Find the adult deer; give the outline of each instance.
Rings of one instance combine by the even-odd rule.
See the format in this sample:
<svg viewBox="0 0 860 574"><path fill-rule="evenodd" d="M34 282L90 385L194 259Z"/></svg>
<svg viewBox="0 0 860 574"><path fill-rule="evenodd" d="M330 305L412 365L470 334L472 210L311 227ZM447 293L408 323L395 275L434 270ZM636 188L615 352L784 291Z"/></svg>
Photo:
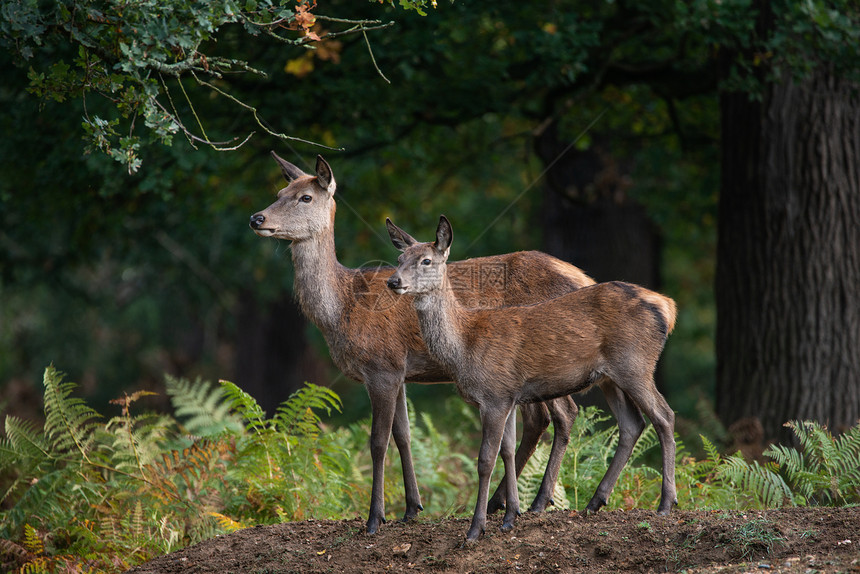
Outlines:
<svg viewBox="0 0 860 574"><path fill-rule="evenodd" d="M290 240L295 274L295 292L304 314L322 331L335 364L344 374L365 384L371 402L372 418L370 446L373 468L372 494L366 532L373 534L384 521L384 459L392 432L401 457L406 501L404 520L415 517L422 508L411 455L410 436L404 382L436 383L453 381L450 374L431 358L420 336L417 319L411 305L389 291L384 284L394 268L348 269L336 259L334 231L336 182L329 164L318 156L315 175L308 174L272 153L288 183L273 204L250 217L250 227L260 236ZM502 306L530 304L595 283L578 268L539 252L519 252L500 256L477 258L451 265L451 271L460 285L456 295L464 306ZM545 477L531 510L542 511L549 503L577 408L568 396L549 402L523 406L523 436L516 457L517 474L532 454L551 417L554 423L555 435ZM488 510L504 507L505 493L500 488Z"/></svg>
<svg viewBox="0 0 860 574"><path fill-rule="evenodd" d="M478 460L479 488L477 504L466 540L475 540L484 532L490 475L500 450L506 471L504 482L508 503L501 530L512 529L518 510L516 482L512 472L516 405L548 400L600 385L618 419L620 437L616 453L586 511L597 511L605 502L644 427L642 411L652 420L662 447L662 490L658 513L667 515L677 502L674 475L674 413L655 386L653 376L659 357L676 320L676 304L669 298L635 285L617 282L595 284L546 301L527 306L498 309L466 309L454 297L447 260L453 235L449 220L441 216L434 243L420 243L388 220L387 226L393 244L402 252L396 272L388 279L388 287L399 294L411 294L418 317L420 329L431 356L452 374L464 400L479 407L482 426L482 441Z"/></svg>

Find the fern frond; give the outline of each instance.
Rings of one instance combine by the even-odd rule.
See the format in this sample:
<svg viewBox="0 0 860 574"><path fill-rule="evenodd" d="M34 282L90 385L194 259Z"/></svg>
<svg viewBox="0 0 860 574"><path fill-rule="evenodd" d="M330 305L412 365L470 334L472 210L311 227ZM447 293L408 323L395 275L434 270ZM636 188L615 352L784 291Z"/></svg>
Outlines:
<svg viewBox="0 0 860 574"><path fill-rule="evenodd" d="M43 460L49 456L49 448L43 432L35 422L8 415L5 421L5 438L0 439L0 469L12 464L19 464L28 460Z"/></svg>
<svg viewBox="0 0 860 574"><path fill-rule="evenodd" d="M729 482L754 498L757 503L764 507L781 507L788 501L794 501L791 490L779 474L773 468L761 465L757 462L747 463L740 454L723 459L723 465L718 467L717 476L722 480Z"/></svg>
<svg viewBox="0 0 860 574"><path fill-rule="evenodd" d="M530 501L535 497L542 483L551 452L551 445L541 441L523 469L518 480L518 491L521 502ZM565 489L561 481L557 481L552 496L556 508L562 510L568 510L570 506Z"/></svg>
<svg viewBox="0 0 860 574"><path fill-rule="evenodd" d="M700 461L696 464L695 475L699 478L705 478L717 468L718 468L722 461L722 457L716 445L706 437L700 434L699 436L706 454L706 458Z"/></svg>
<svg viewBox="0 0 860 574"><path fill-rule="evenodd" d="M202 437L215 435L225 432L240 433L244 428L242 420L231 412L232 403L228 399L224 386L215 386L209 382L198 378L192 383L188 379L166 376L165 383L167 393L174 408L176 417L183 421L183 425L189 434Z"/></svg>
<svg viewBox="0 0 860 574"><path fill-rule="evenodd" d="M803 452L807 455L807 459L813 464L816 469L827 464L838 456L834 438L826 427L815 421L791 421L783 425L792 429L799 441Z"/></svg>
<svg viewBox="0 0 860 574"><path fill-rule="evenodd" d="M332 408L340 412L341 404L339 396L331 389L305 382L305 387L298 390L279 406L273 420L276 430L290 436L297 436L316 437L319 432L319 425L321 420L315 411L324 410L330 415Z"/></svg>
<svg viewBox="0 0 860 574"><path fill-rule="evenodd" d="M219 382L229 402L230 406L245 422L247 430L260 433L265 430L267 425L265 412L255 399L232 382L224 380L220 380Z"/></svg>
<svg viewBox="0 0 860 574"><path fill-rule="evenodd" d="M107 453L109 465L122 472L143 474L143 467L158 459L163 449L163 445L173 429L174 421L171 417L150 413L133 416L127 413L122 416L112 418L103 428L95 431L103 450Z"/></svg>
<svg viewBox="0 0 860 574"><path fill-rule="evenodd" d="M837 439L838 443L838 449L840 452L847 453L856 458L860 457L860 420L857 424L844 433Z"/></svg>
<svg viewBox="0 0 860 574"><path fill-rule="evenodd" d="M659 439L657 435L655 427L652 425L648 425L639 438L634 446L632 453L628 461L627 466L637 463L645 453L659 444Z"/></svg>
<svg viewBox="0 0 860 574"><path fill-rule="evenodd" d="M231 460L234 453L232 445L228 442L209 439L202 439L185 448L162 453L161 460L146 466L145 473L150 484L156 488L160 496L169 499L180 499L183 492L198 490L201 484L210 481L221 482L226 460Z"/></svg>
<svg viewBox="0 0 860 574"><path fill-rule="evenodd" d="M43 555L45 550L44 546L44 542L34 527L28 523L24 525L24 534L23 545L29 552L35 555Z"/></svg>
<svg viewBox="0 0 860 574"><path fill-rule="evenodd" d="M820 488L820 482L816 468L809 466L803 453L793 448L782 445L770 445L763 454L774 461L785 475L796 491L808 501L812 498L816 490Z"/></svg>
<svg viewBox="0 0 860 574"><path fill-rule="evenodd" d="M214 517L221 528L228 532L232 532L246 528L248 527L240 521L237 521L223 514L216 512L209 512L208 515Z"/></svg>
<svg viewBox="0 0 860 574"><path fill-rule="evenodd" d="M45 386L44 398L46 419L45 426L45 434L52 444L54 450L60 452L76 452L89 462L89 453L92 443L92 432L96 425L95 420L101 416L81 399L69 396L77 386L73 382L63 382L64 375L51 366L45 370L43 381Z"/></svg>
<svg viewBox="0 0 860 574"><path fill-rule="evenodd" d="M53 562L44 557L39 556L22 566L20 570L21 574L47 574L53 571Z"/></svg>
<svg viewBox="0 0 860 574"><path fill-rule="evenodd" d="M860 426L854 427L837 439L822 425L814 421L791 421L785 425L793 430L802 450L776 445L769 447L764 454L778 463L797 492L810 501L821 503L847 503L860 501L860 437Z"/></svg>
<svg viewBox="0 0 860 574"><path fill-rule="evenodd" d="M50 461L51 455L44 435L35 423L8 414L5 423L6 437L0 437L0 471L13 470L10 474L15 477L3 488L7 488L0 498L0 502L4 502L22 485L39 476L45 463Z"/></svg>

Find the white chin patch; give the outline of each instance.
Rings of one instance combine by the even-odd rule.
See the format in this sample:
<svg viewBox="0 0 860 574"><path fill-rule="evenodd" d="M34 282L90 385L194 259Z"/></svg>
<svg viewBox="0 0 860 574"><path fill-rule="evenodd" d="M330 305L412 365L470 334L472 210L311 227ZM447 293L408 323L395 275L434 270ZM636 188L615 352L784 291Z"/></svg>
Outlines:
<svg viewBox="0 0 860 574"><path fill-rule="evenodd" d="M274 234L274 230L270 229L255 229L254 232L258 235L264 237L270 237Z"/></svg>
<svg viewBox="0 0 860 574"><path fill-rule="evenodd" d="M402 288L396 288L398 289L394 289L394 292L401 295L406 293L407 291L406 289Z"/></svg>

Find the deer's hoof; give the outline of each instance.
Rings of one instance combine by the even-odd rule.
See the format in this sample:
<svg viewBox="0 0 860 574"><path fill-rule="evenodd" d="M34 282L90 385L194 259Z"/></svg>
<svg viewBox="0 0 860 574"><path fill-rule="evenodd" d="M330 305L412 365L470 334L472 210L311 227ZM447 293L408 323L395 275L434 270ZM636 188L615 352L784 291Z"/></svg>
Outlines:
<svg viewBox="0 0 860 574"><path fill-rule="evenodd" d="M480 536L484 534L484 528L480 528L478 529L470 529L467 534L465 539L463 545L464 546L475 543L480 537Z"/></svg>
<svg viewBox="0 0 860 574"><path fill-rule="evenodd" d="M591 499L582 513L583 516L586 516L597 513L601 507L605 506L607 501L601 497L596 496Z"/></svg>
<svg viewBox="0 0 860 574"><path fill-rule="evenodd" d="M385 523L386 521L384 517L378 518L372 517L368 519L366 526L366 533L370 535L376 534L378 530L380 525Z"/></svg>
<svg viewBox="0 0 860 574"><path fill-rule="evenodd" d="M661 503L658 509L657 514L661 516L666 516L670 514L673 507L678 505L677 497L670 502L665 504L661 499Z"/></svg>
<svg viewBox="0 0 860 574"><path fill-rule="evenodd" d="M411 520L417 518L419 512L424 510L422 505L418 504L414 509L407 508L407 509L401 521L402 522L406 522Z"/></svg>
<svg viewBox="0 0 860 574"><path fill-rule="evenodd" d="M505 503L491 498L487 506L487 513L491 515L506 508Z"/></svg>

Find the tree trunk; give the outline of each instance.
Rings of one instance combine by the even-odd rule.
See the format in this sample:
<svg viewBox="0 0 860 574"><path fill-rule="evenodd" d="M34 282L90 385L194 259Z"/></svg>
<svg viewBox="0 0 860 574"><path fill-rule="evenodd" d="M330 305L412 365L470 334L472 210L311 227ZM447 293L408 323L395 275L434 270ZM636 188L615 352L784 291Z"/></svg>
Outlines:
<svg viewBox="0 0 860 574"><path fill-rule="evenodd" d="M717 316L717 412L726 426L747 416L760 418L766 438L785 439L790 435L780 426L792 419L814 419L838 431L857 423L860 413L860 102L856 88L822 69L799 83L787 82L770 86L761 103L752 101L744 94L722 95L722 176L719 215L716 290Z"/></svg>

